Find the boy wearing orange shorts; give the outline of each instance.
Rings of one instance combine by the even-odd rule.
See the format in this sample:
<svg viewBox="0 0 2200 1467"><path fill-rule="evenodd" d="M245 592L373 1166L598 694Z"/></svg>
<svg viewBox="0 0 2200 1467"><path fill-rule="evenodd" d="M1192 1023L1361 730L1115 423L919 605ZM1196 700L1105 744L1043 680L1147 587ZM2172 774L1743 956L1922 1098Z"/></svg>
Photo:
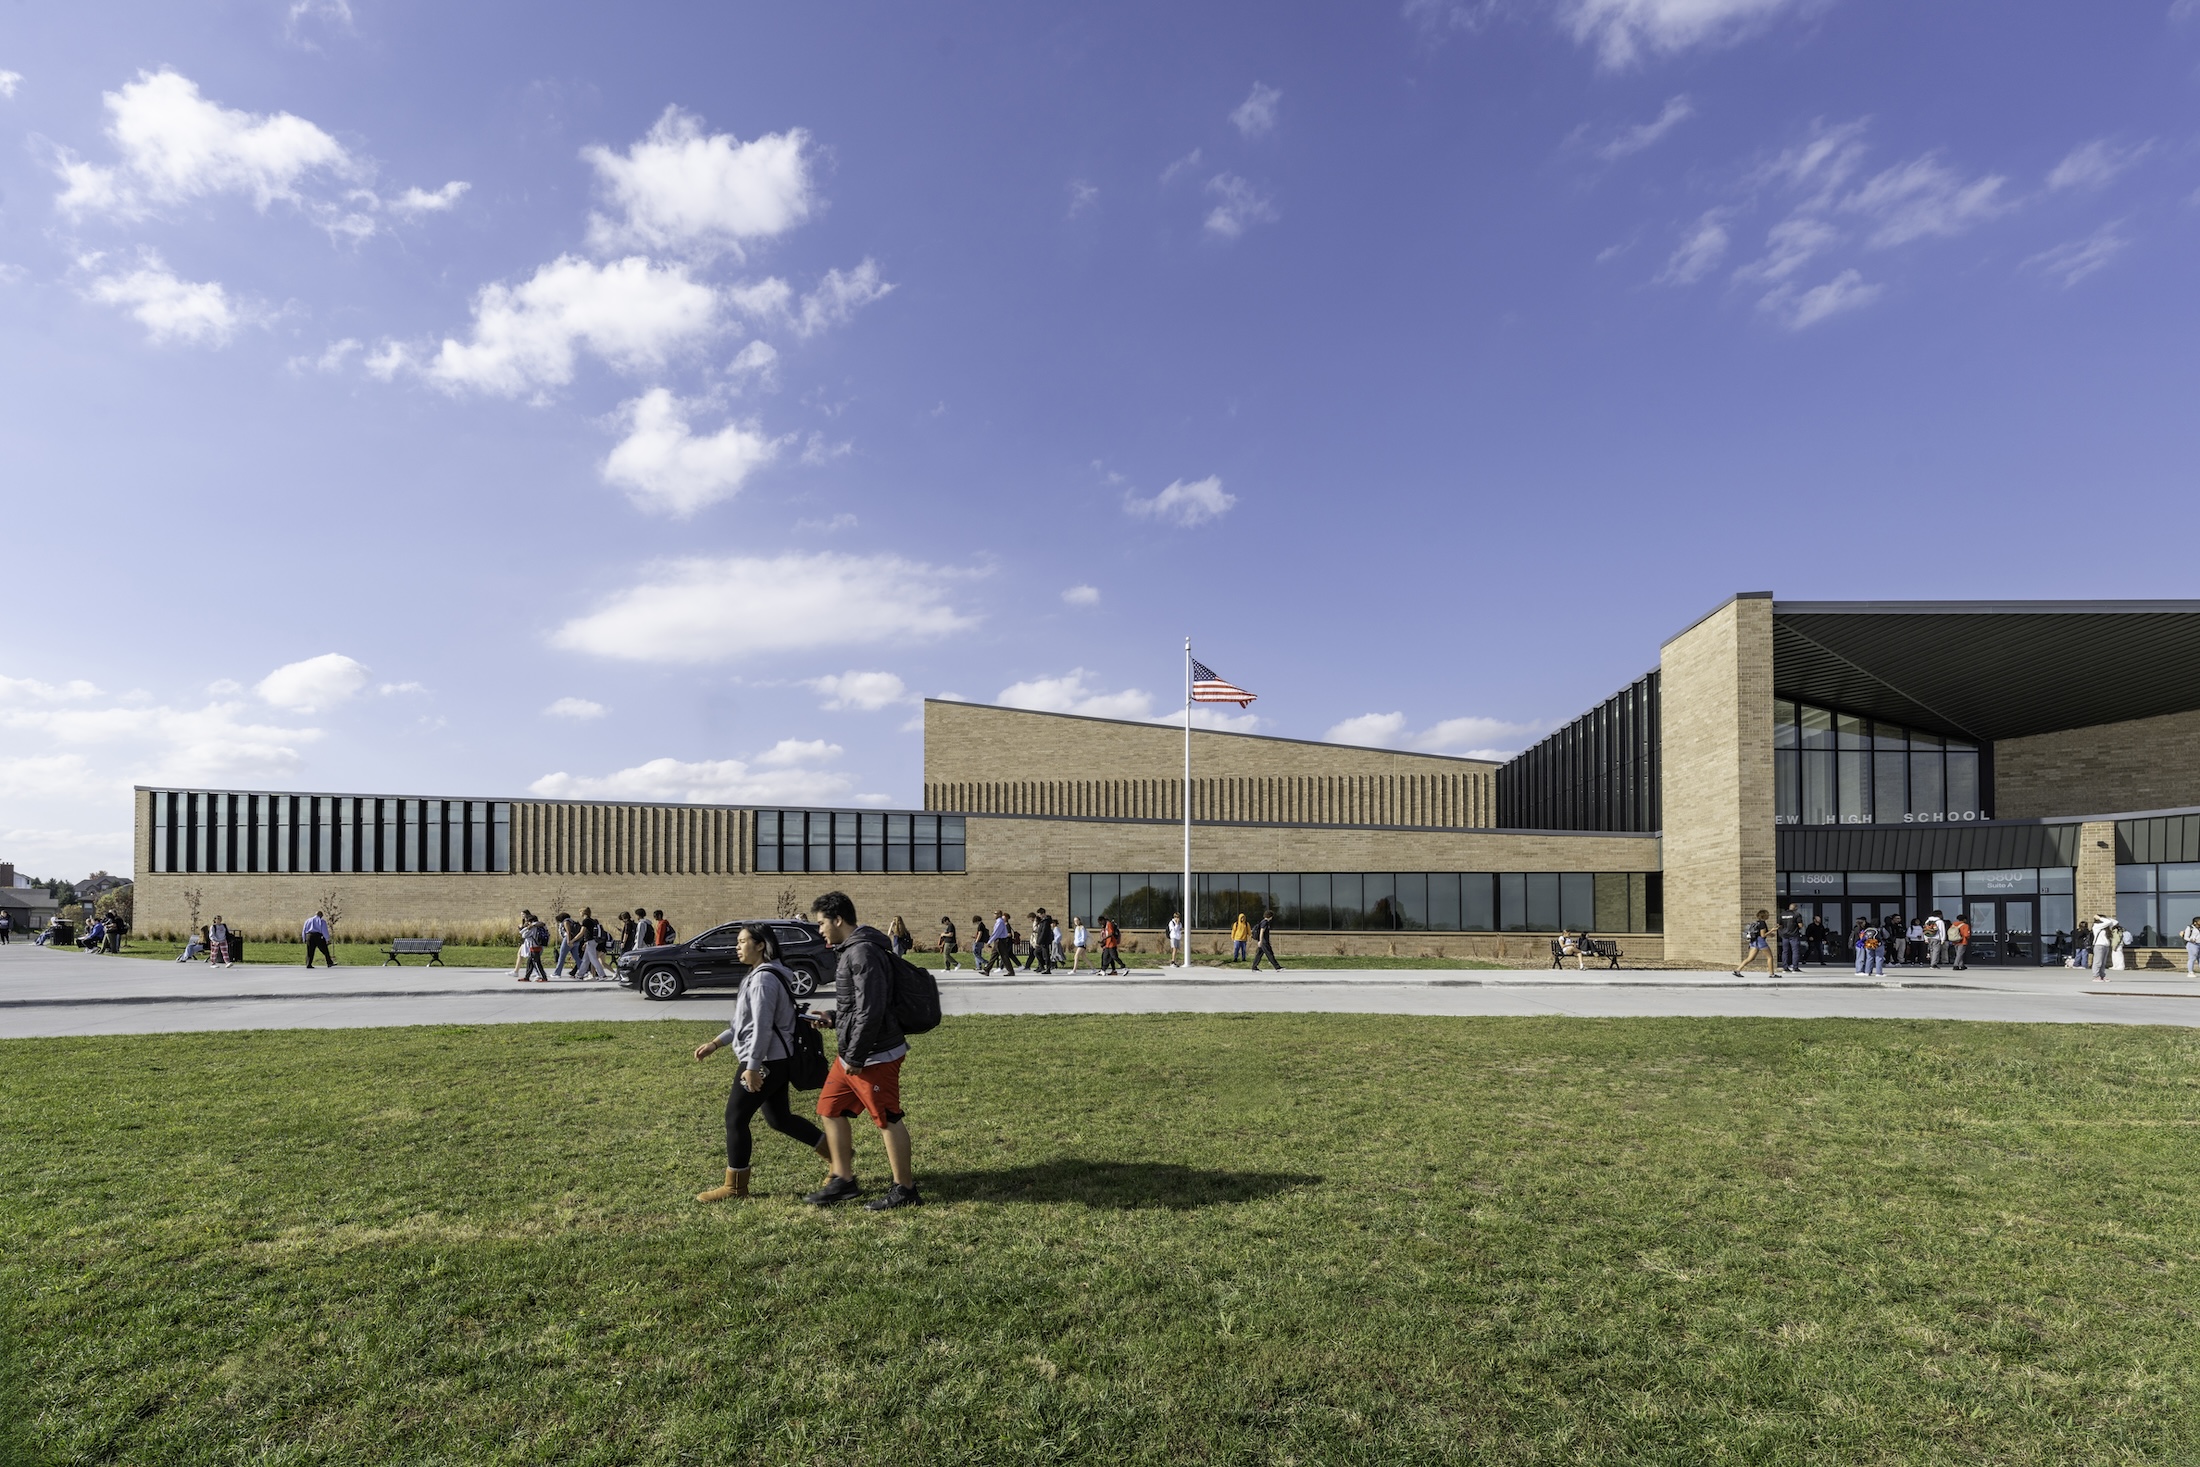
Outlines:
<svg viewBox="0 0 2200 1467"><path fill-rule="evenodd" d="M820 1094L816 1110L824 1125L832 1172L825 1186L804 1199L815 1206L829 1206L863 1194L854 1172L852 1118L867 1113L881 1132L894 1181L885 1194L865 1205L876 1211L920 1204L899 1091L900 1068L909 1046L892 1009L895 980L891 944L882 932L859 925L849 896L834 890L811 903L811 918L838 955L835 1013L813 1020L837 1034L837 1056Z"/></svg>

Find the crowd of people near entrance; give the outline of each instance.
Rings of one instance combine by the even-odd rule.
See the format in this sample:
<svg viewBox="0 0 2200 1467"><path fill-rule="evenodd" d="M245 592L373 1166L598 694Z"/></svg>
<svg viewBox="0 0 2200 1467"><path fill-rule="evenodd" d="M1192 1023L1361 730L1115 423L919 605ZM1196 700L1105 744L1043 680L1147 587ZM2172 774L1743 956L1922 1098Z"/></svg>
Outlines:
<svg viewBox="0 0 2200 1467"><path fill-rule="evenodd" d="M1761 908L1744 933L1744 963L1733 972L1738 977L1754 968L1762 954L1766 972L1802 973L1805 964L1851 966L1856 974L1879 975L1890 965L1966 970L1973 938L1970 922L1961 912L1951 915L1939 908L1906 919L1898 913L1855 917L1845 935L1816 914L1806 916L1791 902L1775 920L1769 911ZM2097 913L2072 931L2064 967L2092 969L2096 981L2106 981L2110 972L2124 970L2136 936L2112 914ZM2200 913L2178 934L2187 949L2187 976L2200 976Z"/></svg>
<svg viewBox="0 0 2200 1467"><path fill-rule="evenodd" d="M596 918L586 905L578 916L562 911L549 922L524 909L519 922L519 941L513 971L518 982L548 982L554 977L582 981L616 981L616 957L643 947L672 945L679 940L678 930L661 909L636 909L618 912L608 924ZM542 957L555 943L555 951L546 973Z"/></svg>

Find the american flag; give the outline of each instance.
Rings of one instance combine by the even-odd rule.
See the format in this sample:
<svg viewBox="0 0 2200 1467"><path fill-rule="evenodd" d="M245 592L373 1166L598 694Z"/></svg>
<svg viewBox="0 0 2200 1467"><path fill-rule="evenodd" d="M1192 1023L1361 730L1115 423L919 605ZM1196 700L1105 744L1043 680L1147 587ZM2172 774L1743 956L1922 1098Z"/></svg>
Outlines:
<svg viewBox="0 0 2200 1467"><path fill-rule="evenodd" d="M1236 702L1242 708L1254 701L1255 695L1221 678L1212 670L1195 659L1191 662L1192 682L1191 698L1196 702Z"/></svg>

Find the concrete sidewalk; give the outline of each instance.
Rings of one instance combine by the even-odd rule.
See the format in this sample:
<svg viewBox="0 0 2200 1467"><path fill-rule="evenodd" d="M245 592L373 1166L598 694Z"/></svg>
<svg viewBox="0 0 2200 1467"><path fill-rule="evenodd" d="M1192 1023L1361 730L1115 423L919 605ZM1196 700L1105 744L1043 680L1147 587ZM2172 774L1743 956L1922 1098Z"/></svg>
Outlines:
<svg viewBox="0 0 2200 1467"><path fill-rule="evenodd" d="M1973 969L1966 971L1904 969L1872 980L1833 968L1796 977L1654 970L1332 970L1250 974L1218 969L1181 973L1147 968L1121 977L942 977L943 1006L949 1014L1224 1012L1334 1012L1466 1015L1863 1017L2200 1025L2200 984L2172 975L2123 974L2102 985L2073 969ZM552 1021L685 1020L698 1026L722 1023L732 1010L732 992L717 989L658 1004L609 983L517 983L506 970L410 967L315 969L258 965L227 969L38 949L19 942L0 947L0 1038L278 1028L333 1028Z"/></svg>

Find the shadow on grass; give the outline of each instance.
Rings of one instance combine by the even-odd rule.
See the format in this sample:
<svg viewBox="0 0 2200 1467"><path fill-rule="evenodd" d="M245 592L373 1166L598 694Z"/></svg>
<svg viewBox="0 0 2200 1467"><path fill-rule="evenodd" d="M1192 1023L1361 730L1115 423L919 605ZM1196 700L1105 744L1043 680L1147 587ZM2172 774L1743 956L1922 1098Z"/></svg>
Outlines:
<svg viewBox="0 0 2200 1467"><path fill-rule="evenodd" d="M923 1173L918 1180L929 1199L1007 1203L1079 1203L1093 1208L1186 1210L1255 1201L1299 1187L1319 1184L1323 1178L1305 1174L1209 1170L1168 1163L1063 1159L998 1170Z"/></svg>

